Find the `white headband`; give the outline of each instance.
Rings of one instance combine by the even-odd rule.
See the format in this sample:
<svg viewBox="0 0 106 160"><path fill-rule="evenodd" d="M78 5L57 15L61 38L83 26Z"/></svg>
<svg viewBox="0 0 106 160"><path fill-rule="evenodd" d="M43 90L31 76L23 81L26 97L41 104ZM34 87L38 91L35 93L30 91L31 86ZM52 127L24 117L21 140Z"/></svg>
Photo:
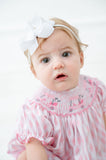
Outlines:
<svg viewBox="0 0 106 160"><path fill-rule="evenodd" d="M60 24L54 24L56 23L52 20L46 20L40 17L35 17L29 24L29 31L28 31L26 36L24 40L22 41L20 45L23 51L25 52L27 49L29 54L28 57L29 55L29 60L30 62L30 57L38 47L37 37L42 38L47 38L53 33L54 29L54 27L62 27L68 29L77 40L77 41L81 41L79 39L73 31L72 29L64 25Z"/></svg>

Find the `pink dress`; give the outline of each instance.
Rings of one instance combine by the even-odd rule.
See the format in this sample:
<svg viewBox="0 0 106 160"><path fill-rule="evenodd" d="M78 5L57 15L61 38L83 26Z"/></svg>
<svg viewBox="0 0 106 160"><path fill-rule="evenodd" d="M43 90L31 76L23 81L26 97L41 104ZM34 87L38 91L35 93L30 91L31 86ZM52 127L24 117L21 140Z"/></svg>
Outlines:
<svg viewBox="0 0 106 160"><path fill-rule="evenodd" d="M106 88L101 82L96 79L82 75L80 76L79 85L75 88L68 91L58 92L52 91L41 85L41 88L37 92L32 99L28 100L21 108L19 118L17 122L17 126L14 135L12 139L9 143L8 149L8 153L12 154L15 158L13 159L17 159L17 156L25 149L24 144L28 142L30 138L34 137L41 141L45 147L48 156L48 160L106 160L106 134L103 116L103 113L106 112Z"/></svg>

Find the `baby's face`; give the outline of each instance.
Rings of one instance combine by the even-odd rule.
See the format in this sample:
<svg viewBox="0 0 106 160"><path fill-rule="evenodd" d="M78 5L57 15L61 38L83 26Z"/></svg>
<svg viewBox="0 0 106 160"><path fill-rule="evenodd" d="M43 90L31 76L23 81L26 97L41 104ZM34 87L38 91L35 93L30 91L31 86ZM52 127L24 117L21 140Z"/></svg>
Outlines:
<svg viewBox="0 0 106 160"><path fill-rule="evenodd" d="M35 53L31 57L33 65L34 73L36 77L37 78L48 88L55 91L63 91L68 90L74 88L78 85L80 70L83 64L83 52L79 53L78 48L75 41L68 36L64 31L55 29L55 30L51 36L46 40L42 43L41 47L39 47Z"/></svg>

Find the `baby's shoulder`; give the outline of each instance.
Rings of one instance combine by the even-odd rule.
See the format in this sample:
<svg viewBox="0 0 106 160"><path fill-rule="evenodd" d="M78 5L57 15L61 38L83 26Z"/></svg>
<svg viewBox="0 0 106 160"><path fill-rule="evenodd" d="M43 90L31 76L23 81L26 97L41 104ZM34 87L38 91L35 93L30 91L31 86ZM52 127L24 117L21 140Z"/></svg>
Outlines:
<svg viewBox="0 0 106 160"><path fill-rule="evenodd" d="M105 93L106 95L106 87L104 83L100 80L97 78L89 76L83 75L81 75L81 79L83 80L84 87L87 89L89 89L93 91L94 90L97 92L95 93L101 92L101 94Z"/></svg>
<svg viewBox="0 0 106 160"><path fill-rule="evenodd" d="M36 117L42 117L40 116L46 117L44 116L49 117L47 110L44 108L43 102L41 97L36 94L34 94L34 96L27 98L25 100L23 104L23 105L20 106L18 112L19 117L24 117L22 116L29 117L33 117L33 115L36 115Z"/></svg>
<svg viewBox="0 0 106 160"><path fill-rule="evenodd" d="M40 88L37 88L32 96L28 97L24 100L24 104L21 106L21 110L28 111L28 110L32 110L32 111L39 108L40 109L42 110L42 107L45 101L46 103L48 96L48 95L46 91L44 90L46 89L41 86L38 87Z"/></svg>

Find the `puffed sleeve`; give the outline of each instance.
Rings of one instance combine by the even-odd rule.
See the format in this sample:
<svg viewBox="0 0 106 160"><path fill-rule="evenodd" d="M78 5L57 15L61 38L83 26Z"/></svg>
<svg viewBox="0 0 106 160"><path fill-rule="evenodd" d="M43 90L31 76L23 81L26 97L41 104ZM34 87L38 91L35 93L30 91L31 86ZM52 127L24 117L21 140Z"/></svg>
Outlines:
<svg viewBox="0 0 106 160"><path fill-rule="evenodd" d="M50 145L53 141L53 130L52 125L49 119L49 114L45 109L44 110L40 104L30 103L31 104L26 104L21 107L20 115L17 122L17 125L13 139L9 142L8 151L8 153L12 154L15 158L16 160L18 156L23 150L25 150L25 144L28 143L31 138L35 138L42 142L43 145Z"/></svg>
<svg viewBox="0 0 106 160"><path fill-rule="evenodd" d="M104 83L98 80L97 79L97 83L98 89L97 87L98 100L100 101L101 105L102 108L104 113L106 113L106 87Z"/></svg>

